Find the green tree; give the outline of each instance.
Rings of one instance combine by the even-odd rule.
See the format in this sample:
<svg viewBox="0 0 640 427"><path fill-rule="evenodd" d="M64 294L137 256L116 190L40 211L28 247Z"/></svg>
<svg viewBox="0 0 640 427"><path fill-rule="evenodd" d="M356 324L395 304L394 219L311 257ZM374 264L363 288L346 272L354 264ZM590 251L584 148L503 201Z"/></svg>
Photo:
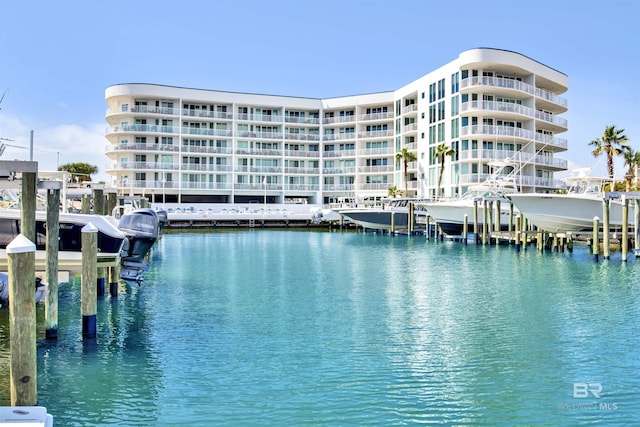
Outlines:
<svg viewBox="0 0 640 427"><path fill-rule="evenodd" d="M444 143L440 143L436 148L434 155L434 160L440 160L440 166L441 164L439 175L437 187L436 198L440 197L440 191L441 183L445 165L445 156L453 156L456 152Z"/></svg>
<svg viewBox="0 0 640 427"><path fill-rule="evenodd" d="M614 166L613 162L614 156L617 156L631 148L627 144L629 139L623 134L625 129L616 129L615 124L610 126L606 126L604 134L599 138L591 141L589 145L594 147L592 154L597 157L605 153L607 157L607 165L609 177L611 181L610 187L612 192L614 186L613 182L614 178Z"/></svg>
<svg viewBox="0 0 640 427"><path fill-rule="evenodd" d="M73 175L77 177L77 181L81 183L87 181L91 181L91 175L96 173L99 171L98 167L84 162L78 162L74 163L70 163L62 165L58 167L58 171L64 171L69 172Z"/></svg>
<svg viewBox="0 0 640 427"><path fill-rule="evenodd" d="M628 168L625 177L626 188L625 191L630 192L631 188L636 177L636 170L640 165L640 152L635 151L630 148L624 151L623 155L625 164Z"/></svg>
<svg viewBox="0 0 640 427"><path fill-rule="evenodd" d="M391 197L396 197L401 194L401 191L394 185L388 189L388 196Z"/></svg>
<svg viewBox="0 0 640 427"><path fill-rule="evenodd" d="M403 166L405 189L405 197L408 196L408 163L417 160L417 155L409 150L405 146L400 152L396 153L396 160L403 160Z"/></svg>

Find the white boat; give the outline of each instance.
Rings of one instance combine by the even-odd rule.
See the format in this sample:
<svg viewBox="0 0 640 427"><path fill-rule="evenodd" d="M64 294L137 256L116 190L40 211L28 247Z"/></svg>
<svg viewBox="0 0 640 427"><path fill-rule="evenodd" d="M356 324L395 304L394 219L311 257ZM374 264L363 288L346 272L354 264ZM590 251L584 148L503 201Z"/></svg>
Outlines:
<svg viewBox="0 0 640 427"><path fill-rule="evenodd" d="M99 267L114 266L120 261L121 252L126 238L125 234L117 228L111 217L100 215L92 215L60 212L59 217L59 270L63 269L76 272L81 271L82 247L82 228L90 222L98 229L98 249L97 262ZM21 219L21 210L8 208L10 209L0 209L0 271L6 271L7 258L6 251L6 246L21 233L20 223ZM42 269L46 264L45 254L46 244L46 212L41 210L35 212L36 226L36 267Z"/></svg>
<svg viewBox="0 0 640 427"><path fill-rule="evenodd" d="M383 230L390 231L393 227L395 230L408 229L409 225L409 209L410 203L413 203L413 221L414 227L426 223L426 214L425 210L419 207L419 203L426 201L424 199L406 198L398 198L396 199L386 199L380 204L369 207L355 207L337 208L333 211L345 217L349 221L368 229Z"/></svg>
<svg viewBox="0 0 640 427"><path fill-rule="evenodd" d="M580 169L578 174L564 179L570 185L567 194L543 194L539 193L513 194L509 196L513 203L522 212L529 222L544 231L556 233L569 232L592 231L594 218L603 219L604 187L612 181L608 178L590 177L586 173L589 169ZM622 203L618 200L611 200L609 211L609 222L612 229L622 229ZM629 218L633 218L633 208L630 204L629 211Z"/></svg>
<svg viewBox="0 0 640 427"><path fill-rule="evenodd" d="M468 232L480 232L484 224L484 201L494 201L494 214L490 221L492 225L497 224L497 201L500 201L499 221L502 229L506 229L509 223L509 217L511 213L511 204L505 195L517 192L517 187L511 177L494 177L480 184L470 186L465 194L458 199L440 200L421 203L420 206L426 210L428 214L438 225L444 234L451 236L459 236L463 234L464 219L467 215ZM474 230L474 206L477 202L477 222L480 230Z"/></svg>

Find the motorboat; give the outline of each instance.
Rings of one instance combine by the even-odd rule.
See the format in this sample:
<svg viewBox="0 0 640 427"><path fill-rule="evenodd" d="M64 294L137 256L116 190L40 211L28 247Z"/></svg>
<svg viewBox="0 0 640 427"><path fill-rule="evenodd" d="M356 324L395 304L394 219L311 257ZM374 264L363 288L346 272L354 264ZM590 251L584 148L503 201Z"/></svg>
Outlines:
<svg viewBox="0 0 640 427"><path fill-rule="evenodd" d="M438 225L444 234L451 236L459 236L463 234L465 215L467 219L468 232L481 232L474 229L474 215L478 214L476 220L480 230L484 225L484 201L493 202L495 206L500 201L500 209L495 211L490 219L492 224L500 223L501 229L507 229L511 212L511 204L506 195L518 192L514 179L506 177L495 177L478 184L469 186L467 190L461 197L454 199L442 199L419 204Z"/></svg>
<svg viewBox="0 0 640 427"><path fill-rule="evenodd" d="M159 237L160 233L160 229L158 217L156 211L150 208L142 208L129 211L122 215L117 228L124 233L126 237L126 241L123 248L121 258L121 278L125 280L140 282L143 278L143 272L148 270L149 268L145 258Z"/></svg>
<svg viewBox="0 0 640 427"><path fill-rule="evenodd" d="M0 272L0 307L4 307L8 306L9 294L9 275L5 272ZM40 277L35 277L35 285L34 289L35 293L35 303L43 303L48 293L48 285L42 281Z"/></svg>
<svg viewBox="0 0 640 427"><path fill-rule="evenodd" d="M383 200L381 204L362 207L355 207L335 208L334 212L344 217L351 222L368 229L391 231L393 227L394 230L409 229L410 207L413 203L413 225L426 224L426 211L418 206L425 201L425 199L409 198L391 198Z"/></svg>
<svg viewBox="0 0 640 427"><path fill-rule="evenodd" d="M612 181L608 178L598 177L592 177L588 175L589 168L576 170L577 174L563 179L568 185L568 190L566 194L546 194L538 193L514 194L508 195L512 202L522 212L529 222L542 230L555 233L570 232L592 232L594 217L603 218L604 188ZM609 216L609 221L611 229L622 229L622 203L616 199L610 201ZM630 205L629 218L633 215L633 205Z"/></svg>
<svg viewBox="0 0 640 427"><path fill-rule="evenodd" d="M98 265L114 265L118 260L126 238L125 234L121 232L108 216L59 212L59 260L61 268L67 264L74 265L81 261L82 243L82 228L90 223L98 229L97 244ZM6 208L0 210L0 249L4 251L7 245L13 241L21 232L21 213L19 209ZM46 231L47 215L45 211L37 210L35 214L36 225L35 226L36 236L35 240L36 252L44 253L46 246Z"/></svg>

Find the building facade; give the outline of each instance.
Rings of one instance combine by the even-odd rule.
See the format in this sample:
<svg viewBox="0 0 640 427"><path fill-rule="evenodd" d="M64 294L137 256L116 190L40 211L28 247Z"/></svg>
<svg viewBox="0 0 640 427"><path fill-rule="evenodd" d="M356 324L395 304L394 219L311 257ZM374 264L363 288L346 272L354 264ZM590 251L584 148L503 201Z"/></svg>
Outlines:
<svg viewBox="0 0 640 427"><path fill-rule="evenodd" d="M550 192L559 186L553 174L567 169L567 162L555 156L567 149L567 141L556 136L567 130L567 121L560 116L567 111L567 101L559 95L567 91L568 80L566 75L516 52L480 47L461 53L457 59L395 91L322 99L237 93L146 84L119 84L106 88L107 154L110 162L105 169L122 195L148 196L153 202L184 203L328 203L333 200L387 197L391 186L410 196L427 197L460 195L471 185L483 182L496 172L513 178L524 192ZM413 154L408 162L400 155L403 150ZM446 148L447 155L437 156L439 146ZM443 156L442 182L438 188Z"/></svg>

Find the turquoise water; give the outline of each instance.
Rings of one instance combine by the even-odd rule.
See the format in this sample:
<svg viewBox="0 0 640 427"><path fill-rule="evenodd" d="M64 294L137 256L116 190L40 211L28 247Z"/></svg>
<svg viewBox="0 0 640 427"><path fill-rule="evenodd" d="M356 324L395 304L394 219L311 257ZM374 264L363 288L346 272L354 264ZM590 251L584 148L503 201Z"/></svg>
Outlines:
<svg viewBox="0 0 640 427"><path fill-rule="evenodd" d="M609 261L593 262L586 247L577 247L573 254L539 253L532 247L518 254L512 247L463 246L459 243L427 241L422 237L306 231L254 230L195 234L167 234L154 250L152 268L141 287L122 287L118 299L107 298L98 303L98 339L92 343L82 341L79 285L65 285L61 292L59 341L38 343L38 398L61 426L362 425L566 425L589 424L628 425L637 422L640 411L640 260L621 263L618 253ZM6 309L0 312L0 372L8 372ZM0 378L0 405L8 405L8 378Z"/></svg>

